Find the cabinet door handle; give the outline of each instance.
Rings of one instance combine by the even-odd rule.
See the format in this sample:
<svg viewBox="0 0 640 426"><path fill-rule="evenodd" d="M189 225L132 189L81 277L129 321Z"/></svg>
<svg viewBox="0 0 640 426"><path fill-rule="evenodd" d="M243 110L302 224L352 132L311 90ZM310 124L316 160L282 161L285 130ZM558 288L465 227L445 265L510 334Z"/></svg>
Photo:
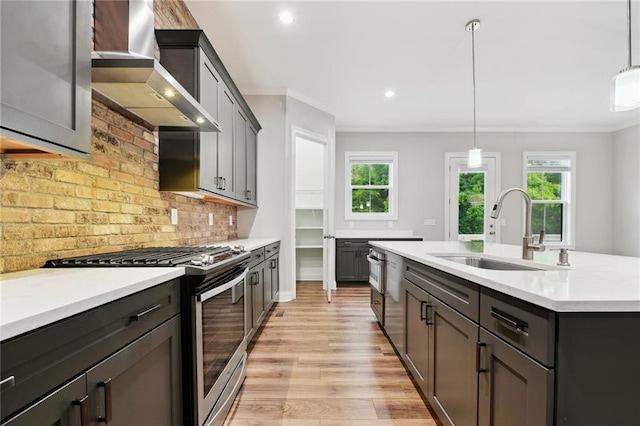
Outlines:
<svg viewBox="0 0 640 426"><path fill-rule="evenodd" d="M431 325L433 325L433 305L427 303L425 306L426 306L425 324L428 326ZM430 314L431 312L431 316Z"/></svg>
<svg viewBox="0 0 640 426"><path fill-rule="evenodd" d="M513 329L517 332L526 336L528 336L528 323L525 322L506 313L500 311L494 308L492 308L490 313L491 317L508 326Z"/></svg>
<svg viewBox="0 0 640 426"><path fill-rule="evenodd" d="M88 395L85 395L84 397L78 400L71 401L73 406L78 406L80 410L80 426L89 426L89 416Z"/></svg>
<svg viewBox="0 0 640 426"><path fill-rule="evenodd" d="M428 305L426 301L421 301L420 314L420 320L425 322L427 314L426 312L426 308Z"/></svg>
<svg viewBox="0 0 640 426"><path fill-rule="evenodd" d="M479 373L487 372L487 369L483 368L482 369L480 368L481 360L481 348L485 347L488 345L486 343L482 342L476 342L476 372Z"/></svg>
<svg viewBox="0 0 640 426"><path fill-rule="evenodd" d="M131 322L135 322L139 321L142 317L160 308L161 308L162 304L158 304L145 310L137 314L130 317Z"/></svg>
<svg viewBox="0 0 640 426"><path fill-rule="evenodd" d="M275 269L276 267L276 262L275 260L272 260L271 259L270 264L269 268L271 269Z"/></svg>
<svg viewBox="0 0 640 426"><path fill-rule="evenodd" d="M97 421L103 423L109 423L112 418L112 404L111 387L112 379L110 378L102 382L97 383L97 387L104 388L104 393L105 413L104 417L100 416L97 417Z"/></svg>

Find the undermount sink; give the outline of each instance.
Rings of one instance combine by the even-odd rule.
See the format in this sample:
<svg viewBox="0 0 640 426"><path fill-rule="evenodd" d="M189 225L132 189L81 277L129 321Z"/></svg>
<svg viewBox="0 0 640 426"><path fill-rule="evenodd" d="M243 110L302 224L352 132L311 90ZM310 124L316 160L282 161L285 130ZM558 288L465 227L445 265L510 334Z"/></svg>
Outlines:
<svg viewBox="0 0 640 426"><path fill-rule="evenodd" d="M434 256L444 260L450 261L469 266L482 269L512 271L544 271L550 268L528 266L510 262L475 256L457 255L436 255Z"/></svg>

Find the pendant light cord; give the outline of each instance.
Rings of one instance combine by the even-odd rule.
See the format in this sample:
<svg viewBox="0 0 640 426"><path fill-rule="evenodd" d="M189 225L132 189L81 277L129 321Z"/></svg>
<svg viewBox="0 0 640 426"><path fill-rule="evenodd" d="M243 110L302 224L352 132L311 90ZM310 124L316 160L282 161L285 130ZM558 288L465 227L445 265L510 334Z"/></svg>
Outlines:
<svg viewBox="0 0 640 426"><path fill-rule="evenodd" d="M475 29L473 28L471 29L472 45L472 67L473 89L473 133L474 149L477 148L476 137L476 86L475 63L475 42L474 37Z"/></svg>
<svg viewBox="0 0 640 426"><path fill-rule="evenodd" d="M631 0L628 0L627 14L628 32L628 68L632 68L632 37L631 33L632 29L631 18Z"/></svg>

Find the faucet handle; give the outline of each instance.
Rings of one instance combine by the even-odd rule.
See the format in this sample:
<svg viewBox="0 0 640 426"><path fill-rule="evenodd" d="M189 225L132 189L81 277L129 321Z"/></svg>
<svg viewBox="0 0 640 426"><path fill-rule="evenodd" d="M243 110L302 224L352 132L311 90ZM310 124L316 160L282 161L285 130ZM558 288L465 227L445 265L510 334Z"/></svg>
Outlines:
<svg viewBox="0 0 640 426"><path fill-rule="evenodd" d="M540 232L539 237L538 244L542 245L544 241L544 238L546 234L546 232L543 228Z"/></svg>

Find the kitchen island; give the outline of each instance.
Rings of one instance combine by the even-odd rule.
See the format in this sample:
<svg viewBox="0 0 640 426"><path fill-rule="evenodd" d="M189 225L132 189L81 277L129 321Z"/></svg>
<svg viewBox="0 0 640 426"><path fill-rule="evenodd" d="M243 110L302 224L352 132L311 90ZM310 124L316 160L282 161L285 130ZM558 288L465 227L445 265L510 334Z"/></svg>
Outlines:
<svg viewBox="0 0 640 426"><path fill-rule="evenodd" d="M568 267L557 266L558 252L535 253L535 262L519 260L521 250L518 246L449 242L371 242L374 247L397 254L404 259L400 297L404 312L403 346L400 355L443 423L477 425L640 425L639 393L637 386L640 379L640 259L571 251ZM445 255L472 257L509 262L516 270L483 269L444 259ZM542 270L519 270L530 267Z"/></svg>

